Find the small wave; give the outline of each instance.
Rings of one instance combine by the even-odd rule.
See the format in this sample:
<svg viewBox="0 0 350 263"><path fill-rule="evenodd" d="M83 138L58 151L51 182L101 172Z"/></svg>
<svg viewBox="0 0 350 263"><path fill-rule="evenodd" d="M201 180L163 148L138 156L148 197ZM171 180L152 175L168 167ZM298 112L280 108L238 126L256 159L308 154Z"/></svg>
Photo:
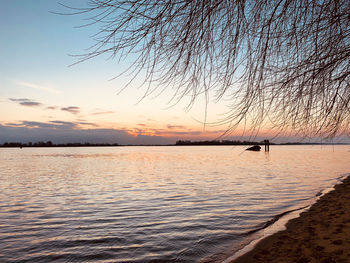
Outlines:
<svg viewBox="0 0 350 263"><path fill-rule="evenodd" d="M282 217L293 212L305 209L306 208L310 206L305 206L298 208L289 210L276 215L271 219L254 229L244 233L243 235L247 236L253 234L270 226L276 222Z"/></svg>
<svg viewBox="0 0 350 263"><path fill-rule="evenodd" d="M344 173L346 174L341 174L338 178L337 176L337 181L338 179L341 183L342 182L348 177L350 177L350 173Z"/></svg>
<svg viewBox="0 0 350 263"><path fill-rule="evenodd" d="M65 253L55 254L39 255L35 255L26 259L22 259L17 261L12 261L17 263L32 262L52 262L56 261L67 262L83 262L87 261L96 262L98 261L111 259L115 258L115 255L110 253L105 252L101 253L82 254L76 253Z"/></svg>
<svg viewBox="0 0 350 263"><path fill-rule="evenodd" d="M270 220L255 228L254 229L244 233L246 237L250 236L250 239L243 244L237 249L233 255L221 262L226 263L230 262L234 260L253 249L257 243L268 236L273 234L282 230L277 228L276 230L271 232L267 234L263 234L262 236L253 236L258 232L270 227L272 227L275 223L277 224L280 220L285 221L283 224L284 226L292 219L300 215L300 213L293 216L289 217L285 220L282 220L282 217L295 212L300 211L304 211L309 208L323 196L334 189L335 185L342 183L346 178L350 177L350 173L346 173L348 174L343 174L334 179L338 180L333 186L322 190L317 193L315 198L310 199L313 201L309 205L294 209L289 210L276 215Z"/></svg>

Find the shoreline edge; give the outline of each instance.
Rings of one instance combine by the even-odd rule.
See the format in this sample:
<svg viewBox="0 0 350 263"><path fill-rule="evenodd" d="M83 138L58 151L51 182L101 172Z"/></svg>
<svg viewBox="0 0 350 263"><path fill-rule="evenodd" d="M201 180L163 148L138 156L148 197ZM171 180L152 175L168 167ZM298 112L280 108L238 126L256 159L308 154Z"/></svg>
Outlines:
<svg viewBox="0 0 350 263"><path fill-rule="evenodd" d="M229 261L230 263L267 262L286 263L290 262L297 263L312 263L320 262L324 263L349 262L350 256L350 175L348 174L340 183L335 185L334 189L323 195L306 211L302 212L299 217L291 219L286 225L286 229L268 236L257 242L253 249L242 255Z"/></svg>

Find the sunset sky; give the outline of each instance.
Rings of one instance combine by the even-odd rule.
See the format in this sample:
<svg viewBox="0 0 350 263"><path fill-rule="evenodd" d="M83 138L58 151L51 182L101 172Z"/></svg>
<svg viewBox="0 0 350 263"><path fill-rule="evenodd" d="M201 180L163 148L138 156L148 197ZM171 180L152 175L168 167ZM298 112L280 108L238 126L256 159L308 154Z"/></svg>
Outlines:
<svg viewBox="0 0 350 263"><path fill-rule="evenodd" d="M94 42L91 37L98 30L96 26L78 27L86 23L81 16L66 16L54 14L51 12L70 12L53 0L2 0L0 12L1 39L0 44L0 143L8 141L34 142L41 140L50 140L56 143L79 142L137 144L159 144L173 143L179 139L190 139L195 140L214 139L221 135L227 127L223 125L219 126L203 125L205 118L205 107L204 98L199 98L192 108L187 111L188 97L174 106L170 101L173 93L169 90L156 97L152 96L141 99L145 89L138 89L135 83L119 93L131 77L126 75L112 79L125 70L131 61L122 61L112 60L106 55L72 66L78 59L72 55L83 54ZM227 110L228 100L219 103L209 102L207 122L214 122L221 119ZM237 131L226 139L244 139L242 129ZM77 6L84 6L85 0L60 1L65 4L72 3ZM257 139L271 136L262 130Z"/></svg>

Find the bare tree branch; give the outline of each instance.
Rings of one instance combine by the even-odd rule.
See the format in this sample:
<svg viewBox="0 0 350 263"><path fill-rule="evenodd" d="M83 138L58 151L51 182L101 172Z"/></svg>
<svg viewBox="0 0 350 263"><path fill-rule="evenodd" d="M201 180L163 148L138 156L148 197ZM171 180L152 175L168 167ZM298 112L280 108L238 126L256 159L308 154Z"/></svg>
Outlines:
<svg viewBox="0 0 350 263"><path fill-rule="evenodd" d="M219 123L226 123L232 131L238 124L248 122L257 130L266 120L272 123L280 130L292 130L301 135L320 135L326 137L332 137L342 134L349 134L350 114L350 0L322 0L318 1L300 0L192 0L88 0L87 7L73 9L73 13L84 15L89 14L90 23L98 24L101 30L95 35L96 43L88 54L81 56L79 62L107 53L122 60L130 54L138 55L128 71L137 77L144 71L145 96L154 93L156 89L173 89L174 100L178 101L186 96L191 96L191 105L202 93L208 101L209 92L214 92L216 101L229 96L232 102L229 114Z"/></svg>

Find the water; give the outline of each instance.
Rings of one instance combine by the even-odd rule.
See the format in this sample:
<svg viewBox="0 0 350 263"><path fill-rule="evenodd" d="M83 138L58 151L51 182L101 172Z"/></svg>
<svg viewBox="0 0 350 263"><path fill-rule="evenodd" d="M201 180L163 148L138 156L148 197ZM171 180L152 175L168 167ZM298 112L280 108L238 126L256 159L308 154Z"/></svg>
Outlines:
<svg viewBox="0 0 350 263"><path fill-rule="evenodd" d="M350 146L271 146L271 152L242 152L243 147L221 146L203 146L195 147L122 147L100 148L44 148L0 149L0 262L219 262L230 256L258 229L275 216L288 210L303 206L312 200L318 192L336 183L339 176L350 172Z"/></svg>

